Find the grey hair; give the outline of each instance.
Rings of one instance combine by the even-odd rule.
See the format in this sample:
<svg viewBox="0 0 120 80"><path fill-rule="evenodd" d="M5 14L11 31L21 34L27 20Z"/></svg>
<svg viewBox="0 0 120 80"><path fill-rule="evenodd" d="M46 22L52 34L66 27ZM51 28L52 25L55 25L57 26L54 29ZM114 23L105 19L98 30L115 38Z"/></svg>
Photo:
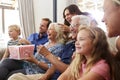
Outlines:
<svg viewBox="0 0 120 80"><path fill-rule="evenodd" d="M120 6L120 0L111 0L115 3L119 6Z"/></svg>
<svg viewBox="0 0 120 80"><path fill-rule="evenodd" d="M80 25L84 25L89 26L91 25L92 20L89 16L83 15L76 15L72 17L72 19L76 19L77 18L81 20L79 21Z"/></svg>

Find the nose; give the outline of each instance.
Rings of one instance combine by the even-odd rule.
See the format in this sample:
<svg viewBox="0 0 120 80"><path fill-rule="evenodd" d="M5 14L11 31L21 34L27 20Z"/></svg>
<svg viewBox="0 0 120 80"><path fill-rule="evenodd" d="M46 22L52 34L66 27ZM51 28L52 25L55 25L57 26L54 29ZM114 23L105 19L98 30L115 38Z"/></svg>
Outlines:
<svg viewBox="0 0 120 80"><path fill-rule="evenodd" d="M102 22L105 22L104 19L105 18L102 18Z"/></svg>
<svg viewBox="0 0 120 80"><path fill-rule="evenodd" d="M101 21L104 22L105 22L105 17L104 15Z"/></svg>
<svg viewBox="0 0 120 80"><path fill-rule="evenodd" d="M66 15L65 18L67 21L69 17Z"/></svg>
<svg viewBox="0 0 120 80"><path fill-rule="evenodd" d="M77 41L76 40L75 45L78 45L79 42Z"/></svg>
<svg viewBox="0 0 120 80"><path fill-rule="evenodd" d="M39 27L40 28L44 25L40 24Z"/></svg>
<svg viewBox="0 0 120 80"><path fill-rule="evenodd" d="M70 31L73 31L74 29L74 27L70 26Z"/></svg>

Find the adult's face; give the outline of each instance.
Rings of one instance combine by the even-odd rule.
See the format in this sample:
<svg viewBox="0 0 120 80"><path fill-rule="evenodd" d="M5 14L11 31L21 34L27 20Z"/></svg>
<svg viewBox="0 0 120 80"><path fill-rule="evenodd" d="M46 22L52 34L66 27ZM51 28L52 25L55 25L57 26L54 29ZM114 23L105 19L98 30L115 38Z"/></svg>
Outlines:
<svg viewBox="0 0 120 80"><path fill-rule="evenodd" d="M71 19L73 15L74 17L74 14L71 14L68 9L66 9L64 15L65 15L65 19L70 23L71 23Z"/></svg>
<svg viewBox="0 0 120 80"><path fill-rule="evenodd" d="M104 7L103 5L104 11L104 16L102 21L105 22L108 33L108 36L111 37L120 35L120 6L118 6L113 2L111 1L113 0L104 0Z"/></svg>
<svg viewBox="0 0 120 80"><path fill-rule="evenodd" d="M75 18L73 19L72 19L70 27L70 31L72 39L76 39L78 33L78 29L80 25L79 21L80 23L80 19L79 18Z"/></svg>
<svg viewBox="0 0 120 80"><path fill-rule="evenodd" d="M40 24L39 31L39 33L43 34L41 33L46 33L48 28L47 27L48 21L42 20Z"/></svg>
<svg viewBox="0 0 120 80"><path fill-rule="evenodd" d="M55 40L57 35L57 33L53 25L54 24L50 24L50 25L47 32L48 36L48 39L51 40Z"/></svg>

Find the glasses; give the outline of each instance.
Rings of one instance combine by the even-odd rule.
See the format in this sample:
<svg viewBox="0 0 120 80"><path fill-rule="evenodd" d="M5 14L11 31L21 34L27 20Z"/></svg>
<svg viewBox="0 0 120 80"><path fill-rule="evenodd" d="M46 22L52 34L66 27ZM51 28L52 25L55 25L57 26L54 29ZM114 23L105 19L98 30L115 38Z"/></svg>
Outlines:
<svg viewBox="0 0 120 80"><path fill-rule="evenodd" d="M80 26L80 24L71 24L70 27L76 27Z"/></svg>

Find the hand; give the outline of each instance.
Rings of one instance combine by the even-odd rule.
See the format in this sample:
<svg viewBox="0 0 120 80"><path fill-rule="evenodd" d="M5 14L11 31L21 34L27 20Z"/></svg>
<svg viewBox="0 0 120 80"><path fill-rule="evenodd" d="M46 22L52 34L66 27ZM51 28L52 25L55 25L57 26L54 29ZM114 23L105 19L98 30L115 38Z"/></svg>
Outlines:
<svg viewBox="0 0 120 80"><path fill-rule="evenodd" d="M62 26L61 27L62 31L64 32L63 36L66 41L70 38L68 37L70 32L70 28L68 26L64 25Z"/></svg>
<svg viewBox="0 0 120 80"><path fill-rule="evenodd" d="M44 47L46 46L40 45L38 46L37 47L37 52L45 57L50 54L50 53L47 48Z"/></svg>
<svg viewBox="0 0 120 80"><path fill-rule="evenodd" d="M61 28L63 32L65 32L69 33L70 32L70 28L66 25L60 24L58 22L58 25L62 25L59 27Z"/></svg>
<svg viewBox="0 0 120 80"><path fill-rule="evenodd" d="M37 62L33 55L27 55L29 56L22 60L25 60L33 63Z"/></svg>
<svg viewBox="0 0 120 80"><path fill-rule="evenodd" d="M22 38L22 39L19 40L19 43L24 44L28 44L29 46L30 42L27 40Z"/></svg>

